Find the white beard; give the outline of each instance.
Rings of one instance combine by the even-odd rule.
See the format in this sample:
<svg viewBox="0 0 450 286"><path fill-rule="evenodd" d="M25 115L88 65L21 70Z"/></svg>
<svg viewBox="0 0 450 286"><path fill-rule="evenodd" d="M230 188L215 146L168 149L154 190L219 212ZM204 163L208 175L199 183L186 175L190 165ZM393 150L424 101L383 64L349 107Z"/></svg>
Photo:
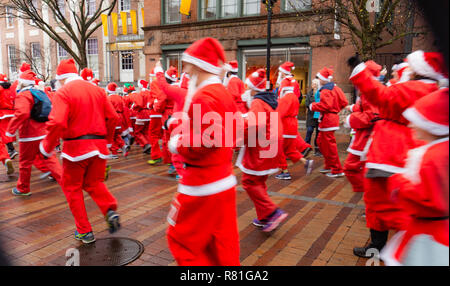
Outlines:
<svg viewBox="0 0 450 286"><path fill-rule="evenodd" d="M228 84L230 79L231 79L231 77L227 77L225 76L223 80L223 84L226 88Z"/></svg>
<svg viewBox="0 0 450 286"><path fill-rule="evenodd" d="M247 107L250 108L253 98L251 95L251 90L247 90L241 95L241 99L245 102L246 102Z"/></svg>
<svg viewBox="0 0 450 286"><path fill-rule="evenodd" d="M283 80L282 75L281 73L278 73L278 77L276 83L276 85L280 86L282 81Z"/></svg>
<svg viewBox="0 0 450 286"><path fill-rule="evenodd" d="M55 84L55 91L56 91L62 87L61 83L59 82L61 81L56 81Z"/></svg>
<svg viewBox="0 0 450 286"><path fill-rule="evenodd" d="M193 97L197 90L197 83L198 77L197 75L193 75L190 79L188 83L188 89L184 104L183 111L185 113L187 113L191 105L191 104Z"/></svg>

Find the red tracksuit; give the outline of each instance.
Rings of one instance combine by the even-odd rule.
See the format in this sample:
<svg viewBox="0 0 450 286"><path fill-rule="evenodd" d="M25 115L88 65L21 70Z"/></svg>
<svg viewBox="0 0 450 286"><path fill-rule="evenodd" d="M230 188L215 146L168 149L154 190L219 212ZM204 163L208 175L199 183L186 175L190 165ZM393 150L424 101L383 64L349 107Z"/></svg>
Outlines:
<svg viewBox="0 0 450 286"><path fill-rule="evenodd" d="M354 192L364 192L364 168L369 145L368 141L372 131L374 123L373 120L377 118L378 112L363 96L351 108L352 113L346 117L346 127L351 128L356 131L347 150L348 155L344 165L344 172L347 178L352 185Z"/></svg>
<svg viewBox="0 0 450 286"><path fill-rule="evenodd" d="M298 162L303 157L297 147L298 143L297 138L299 137L298 130L298 124L297 117L299 108L299 104L298 97L292 92L285 92L281 98L279 98L278 103L277 111L280 116L283 128L283 138L282 142L283 146L283 152L280 152L280 162L279 166L282 170L286 170L287 166L286 157L290 159L294 163Z"/></svg>
<svg viewBox="0 0 450 286"><path fill-rule="evenodd" d="M103 89L85 81L80 77L68 78L63 87L58 90L54 99L52 112L47 123L48 136L41 142L40 149L43 154L47 156L59 143L60 137L64 140L62 153L63 165L62 188L74 217L78 233L86 233L92 231L87 215L84 202L83 189L87 192L98 206L105 216L108 210L116 211L117 207L117 202L104 184L106 161L108 154L107 142L112 143L115 129L119 118ZM98 138L79 138L82 136L98 136Z"/></svg>
<svg viewBox="0 0 450 286"><path fill-rule="evenodd" d="M191 128L185 133L178 133L172 137L169 146L172 153L178 153L186 167L178 186L178 192L172 204L168 219L170 225L167 232L169 247L178 264L184 266L200 265L207 266L230 266L239 265L239 239L237 221L235 189L236 179L232 172L232 146L213 147L206 145L206 141L202 140L199 147L194 147L193 119L182 123ZM225 112L236 112L237 108L234 101L217 76L213 76L200 84L196 91L186 96L186 101L192 103L186 106L187 116L192 119L195 115L201 118L210 111L216 112L222 119L221 125L214 127L220 128L222 141L217 143L224 144L225 138ZM211 127L212 123L201 123L201 133ZM186 138L191 138L189 144L183 144Z"/></svg>
<svg viewBox="0 0 450 286"><path fill-rule="evenodd" d="M61 180L61 166L55 155L51 156L46 160L39 154L39 144L46 136L45 123L38 122L30 118L30 112L34 104L34 100L29 88L25 88L18 94L15 100L15 109L14 116L9 123L6 134L6 136L15 137L16 130L19 130L19 139L18 137L20 151L19 156L19 179L17 185L17 189L24 194L30 192L30 182L32 165L34 165L43 172L51 171L51 175L59 184Z"/></svg>
<svg viewBox="0 0 450 286"><path fill-rule="evenodd" d="M247 142L245 147L241 148L236 163L243 173L241 182L243 187L255 205L256 212L258 220L266 219L270 215L279 207L272 201L267 193L267 187L266 182L268 175L278 172L279 156L283 151L283 128L279 113L274 110L276 106L272 106L263 100L258 98L254 98L249 109L248 116L244 118L245 138ZM252 146L249 140L254 137L258 138L261 136L268 139L267 147L262 147L258 139L254 148ZM265 113L265 121L258 119ZM266 134L259 134L264 131Z"/></svg>
<svg viewBox="0 0 450 286"><path fill-rule="evenodd" d="M371 143L367 157L366 167L367 171L364 183L364 200L366 207L366 216L367 226L371 229L382 231L404 229L409 220L409 216L404 211L401 206L391 201L388 191L389 177L397 173L402 172L408 150L417 147L417 143L412 137L411 129L407 126L408 122L402 115L403 111L412 105L418 99L438 89L437 83L433 82L414 80L400 83L387 87L376 80L368 69L363 64L356 68L350 79L369 103L378 108L380 120L376 121L372 134L370 138Z"/></svg>
<svg viewBox="0 0 450 286"><path fill-rule="evenodd" d="M234 75L233 74L230 78L226 87L228 91L233 97L237 105L239 111L243 114L244 114L248 112L248 108L246 102L243 101L241 96L245 91L245 85L241 79Z"/></svg>
<svg viewBox="0 0 450 286"><path fill-rule="evenodd" d="M0 138L2 143L5 144L15 141L15 137L9 137L5 135L8 125L11 119L14 115L14 101L16 96L16 92L12 89L12 85L9 89L5 89L0 86Z"/></svg>
<svg viewBox="0 0 450 286"><path fill-rule="evenodd" d="M150 118L149 133L150 143L152 147L151 150L151 159L155 160L161 158L162 154L161 149L159 144L159 140L162 139L163 134L162 123L162 113L155 110L155 100L158 101L157 98L161 98L161 92L157 81L153 81L150 85L150 91L151 95L148 102L148 106L150 110Z"/></svg>
<svg viewBox="0 0 450 286"><path fill-rule="evenodd" d="M172 99L169 99L165 93L161 92L158 94L159 98L154 102L153 106L155 111L162 114L162 120L161 118L162 125L173 113L174 103ZM170 139L170 134L168 130L163 130L162 147L163 161L167 164L172 163L172 157L168 149L168 143ZM159 87L161 88L161 85L158 80Z"/></svg>
<svg viewBox="0 0 450 286"><path fill-rule="evenodd" d="M339 129L339 117L338 113L348 104L347 98L341 89L333 83L331 82L324 85L320 90L320 102L315 102L311 103L310 108L311 111L317 111L321 113L321 117L319 120L319 134L317 140L320 149L324 157L325 165L325 169L330 169L333 174L342 173L342 168L338 153L336 141L334 134L335 131Z"/></svg>
<svg viewBox="0 0 450 286"><path fill-rule="evenodd" d="M127 132L128 130L128 126L127 119L124 112L125 108L124 107L124 103L121 97L117 94L109 94L108 97L109 100L113 106L116 112L119 116L120 118L116 125L115 129L113 142L111 147L110 149L112 154L118 154L118 150L124 146L124 142L121 136Z"/></svg>
<svg viewBox="0 0 450 286"><path fill-rule="evenodd" d="M143 147L148 144L150 144L149 135L150 111L147 107L148 98L150 97L150 93L147 89L140 92L136 92L133 98L133 102L134 104L133 109L136 110L136 119L134 133L135 138L137 143Z"/></svg>

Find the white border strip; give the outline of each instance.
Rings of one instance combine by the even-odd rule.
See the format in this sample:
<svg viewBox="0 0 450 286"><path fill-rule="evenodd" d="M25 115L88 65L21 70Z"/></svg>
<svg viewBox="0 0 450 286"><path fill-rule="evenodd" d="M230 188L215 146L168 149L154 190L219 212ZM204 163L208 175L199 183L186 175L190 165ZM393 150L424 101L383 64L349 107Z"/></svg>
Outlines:
<svg viewBox="0 0 450 286"><path fill-rule="evenodd" d="M207 184L196 186L191 186L180 184L178 186L178 192L182 194L199 197L200 196L205 196L217 194L224 191L228 190L237 185L237 178L233 175L229 175L229 176L217 181Z"/></svg>

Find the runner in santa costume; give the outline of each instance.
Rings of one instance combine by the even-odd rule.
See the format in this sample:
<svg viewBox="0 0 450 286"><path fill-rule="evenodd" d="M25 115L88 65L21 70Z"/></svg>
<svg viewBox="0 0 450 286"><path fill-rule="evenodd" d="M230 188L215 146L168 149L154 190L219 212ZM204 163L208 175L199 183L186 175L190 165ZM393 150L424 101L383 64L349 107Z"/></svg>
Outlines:
<svg viewBox="0 0 450 286"><path fill-rule="evenodd" d="M290 180L291 176L289 172L286 159L289 158L294 164L299 161L300 161L304 164L307 176L312 172L313 160L306 160L298 149L298 137L300 137L298 130L298 120L297 118L300 104L299 102L298 95L295 90L296 89L295 80L287 78L282 82L282 88L280 91L280 95L278 102L277 112L279 113L283 127L282 143L283 147L283 152L280 152L279 160L279 168L283 171L275 177L278 179ZM287 83L284 81L288 79Z"/></svg>
<svg viewBox="0 0 450 286"><path fill-rule="evenodd" d="M219 75L223 73L223 65L226 61L223 46L214 38L203 38L193 43L183 54L182 58L184 69L189 75L190 79L188 91L183 109L185 117L182 123L173 130L174 134L169 143L170 152L180 155L185 167L184 173L178 185L178 193L174 199L168 217L169 226L167 236L170 250L179 265L199 265L208 266L217 265L228 266L239 265L239 240L237 222L235 186L237 182L232 170L232 146L225 146L225 112L234 113L238 111L233 98L226 90ZM221 119L201 123L203 116L207 116L212 113ZM210 134L211 128L215 129L214 133Z"/></svg>
<svg viewBox="0 0 450 286"><path fill-rule="evenodd" d="M276 94L265 90L266 82L265 69L258 69L247 78L246 83L249 89L245 94L250 94L248 102L249 109L248 116L244 117L244 132L245 146L241 148L236 163L243 173L241 180L242 185L253 202L256 210L257 218L252 221L254 225L262 228L262 231L269 232L277 228L280 223L287 217L287 214L279 208L270 198L267 192L267 187L266 182L269 175L278 172L279 156L283 151L283 126L281 121L279 112L276 111L278 103ZM266 142L261 142L259 138L264 138Z"/></svg>
<svg viewBox="0 0 450 286"><path fill-rule="evenodd" d="M163 91L157 94L159 96L154 102L153 106L156 112L162 113L162 117L161 121L163 125L162 150L162 154L164 163L169 164L169 174L174 174L176 170L173 164L172 160L172 156L170 153L167 145L170 139L170 132L164 127L164 123L170 118L173 113L174 103L173 99L169 98ZM164 74L167 83L171 85L176 85L178 71L175 67L171 66Z"/></svg>
<svg viewBox="0 0 450 286"><path fill-rule="evenodd" d="M8 125L10 121L14 115L14 103L16 92L11 89L11 85L8 80L7 76L3 74L0 74L0 144L0 153L1 153L0 157L3 164L7 164L8 174L13 174L14 170L10 161L12 159L18 154L15 150L9 153L4 147L10 145L12 146L13 138L6 136L5 133Z"/></svg>
<svg viewBox="0 0 450 286"><path fill-rule="evenodd" d="M391 86L387 87L375 79L365 63L357 64L352 73L350 79L365 99L379 110L379 119L375 124L370 140L370 145L367 157L364 185L364 198L366 209L366 221L371 233L371 242L367 247L354 247L354 254L361 257L367 257L366 252L368 248L375 248L379 250L384 246L387 240L389 230L401 230L405 228L410 218L401 205L395 203L391 200L388 190L389 177L403 171L408 150L417 147L417 143L412 137L411 129L407 126L409 121L402 116L403 111L412 106L416 100L438 89L437 81L444 77L443 73L445 69L442 57L439 53L425 53L421 51L416 51L407 56L409 67L404 72L410 76L412 80L400 82Z"/></svg>
<svg viewBox="0 0 450 286"><path fill-rule="evenodd" d="M396 64L392 67L392 74L393 78L389 80L386 84L388 86L390 86L397 83L402 79L403 73L406 69L408 66L408 65L407 61L404 61L404 62ZM406 80L408 80L407 77Z"/></svg>
<svg viewBox="0 0 450 286"><path fill-rule="evenodd" d="M188 75L185 73L182 74L179 84L175 85L171 85L166 81L164 76L164 72L161 66L160 62L158 62L155 67L155 71L158 85L163 95L163 99L167 99L173 101L173 112L169 118L164 122L164 128L170 136L171 133L170 122L173 122L178 119L181 119L180 114L183 110L186 94L187 96L187 91L189 79ZM179 179L181 178L183 170L183 165L179 154L172 154L172 164L176 171L176 178Z"/></svg>
<svg viewBox="0 0 450 286"><path fill-rule="evenodd" d="M378 110L367 101L364 96L358 98L356 104L348 106L348 110L352 113L346 117L344 126L355 131L347 150L348 154L344 166L344 173L351 184L354 192L364 192L364 170L369 144L369 138L372 132L373 127L378 117ZM365 63L374 77L378 78L382 67L371 60Z"/></svg>
<svg viewBox="0 0 450 286"><path fill-rule="evenodd" d="M130 139L129 146L133 145L134 140L134 131L136 127L135 122L136 124L136 112L133 108L134 104L134 98L136 95L136 93L131 93L136 90L132 84L131 86L123 88L124 96L123 95L123 100L125 104L125 110L126 110L129 117L129 129Z"/></svg>
<svg viewBox="0 0 450 286"><path fill-rule="evenodd" d="M162 154L161 149L159 144L159 140L163 138L162 119L162 113L155 110L154 103L158 101L158 98L162 97L160 88L156 79L156 75L153 68L149 75L150 81L150 96L148 100L147 105L150 110L149 136L151 148L151 159L147 163L151 165L155 165L162 162Z"/></svg>
<svg viewBox="0 0 450 286"><path fill-rule="evenodd" d="M19 179L16 186L12 191L13 195L26 196L31 195L30 188L31 167L34 165L40 170L45 173L50 172L52 177L59 183L61 179L61 166L56 156L51 156L46 160L39 154L39 143L46 137L45 122L39 122L31 117L31 112L34 105L34 97L32 93L37 91L33 90L35 83L35 74L29 70L22 73L19 78L19 83L17 87L19 91L15 100L15 109L14 116L7 127L6 136L14 137L17 130L19 131L19 139L18 137L20 151L19 158Z"/></svg>
<svg viewBox="0 0 450 286"><path fill-rule="evenodd" d="M228 62L230 68L227 74L224 84L228 91L234 98L237 105L238 109L242 114L246 114L248 111L247 103L243 101L241 96L245 91L245 86L242 80L237 76L238 72L238 62L235 60Z"/></svg>
<svg viewBox="0 0 450 286"><path fill-rule="evenodd" d="M344 176L343 170L340 161L334 132L339 129L339 112L348 105L347 98L343 92L336 84L331 81L333 72L333 70L325 67L317 73L321 86L319 90L320 96L320 102L314 102L310 104L310 110L320 112L321 116L319 119L319 134L317 140L320 149L324 157L325 165L324 169L320 170L321 173L325 173L329 177L335 178Z"/></svg>
<svg viewBox="0 0 450 286"><path fill-rule="evenodd" d="M75 239L80 240L85 243L90 243L95 241L91 226L88 220L83 197L83 189L87 192L100 209L108 224L110 232L116 232L120 227L118 214L115 212L117 208L117 201L108 190L103 182L105 178L106 159L108 158L108 143L112 144L115 128L119 118L103 89L95 86L80 78L73 58L61 61L57 68L56 78L62 86L58 91L54 99L52 111L47 125L48 135L41 143L39 147L41 152L44 156L50 156L59 141L60 137L64 140L62 154L63 167L62 188L74 217L76 225Z"/></svg>
<svg viewBox="0 0 450 286"><path fill-rule="evenodd" d="M107 86L106 90L108 95L108 98L112 105L113 105L114 109L120 118L116 125L115 129L113 142L110 149L112 154L111 158L118 159L118 150L124 147L125 144L122 138L122 135L127 132L128 128L127 119L124 113L124 103L120 95L117 94L118 85L114 82L110 82ZM127 150L124 150L124 156L128 156Z"/></svg>
<svg viewBox="0 0 450 286"><path fill-rule="evenodd" d="M389 185L393 199L404 206L407 211L412 215L412 219L403 232L399 232L391 238L381 252L381 257L386 265L425 266L449 266L449 260L449 128L449 93L448 88L443 88L421 98L414 105L403 112L403 116L410 122L415 139L428 142L427 144L409 151L403 172L392 176Z"/></svg>
<svg viewBox="0 0 450 286"><path fill-rule="evenodd" d="M150 154L151 148L149 137L150 110L147 103L148 103L150 96L150 92L147 88L148 82L142 80L138 82L140 92L136 92L136 95L132 98L133 102L133 108L136 112L136 119L134 131L134 137L136 138L136 142L141 145L143 149L143 153Z"/></svg>

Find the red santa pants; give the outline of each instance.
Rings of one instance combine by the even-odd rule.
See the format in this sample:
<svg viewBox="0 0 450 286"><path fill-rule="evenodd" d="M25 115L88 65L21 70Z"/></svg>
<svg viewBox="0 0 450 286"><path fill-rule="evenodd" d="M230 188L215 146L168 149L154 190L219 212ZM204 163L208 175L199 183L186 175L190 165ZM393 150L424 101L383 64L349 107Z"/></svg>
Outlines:
<svg viewBox="0 0 450 286"><path fill-rule="evenodd" d="M401 205L392 201L390 193L388 189L388 182L389 178L383 178L364 178L364 200L366 208L366 222L368 228L379 231L398 230L404 230L410 221L410 217Z"/></svg>
<svg viewBox="0 0 450 286"><path fill-rule="evenodd" d="M355 155L349 152L344 165L344 172L348 180L351 184L354 192L363 192L364 190L364 170L365 162L360 160L360 156Z"/></svg>
<svg viewBox="0 0 450 286"><path fill-rule="evenodd" d="M179 266L239 266L239 238L237 222L236 201L235 187L232 188L214 195L196 197L178 193L172 202L171 209L168 216L169 226L167 232L167 237L169 248Z"/></svg>
<svg viewBox="0 0 450 286"><path fill-rule="evenodd" d="M249 196L254 203L258 220L262 220L267 218L270 215L277 209L277 205L273 202L267 193L267 188L266 181L268 177L267 175L263 176L258 176L242 173L241 182L242 186Z"/></svg>
<svg viewBox="0 0 450 286"><path fill-rule="evenodd" d="M288 158L294 163L298 162L303 157L297 147L298 146L298 142L296 138L284 138L283 141L283 152L280 152L279 159L280 161L279 166L282 170L286 170L288 166L287 163L286 158ZM299 137L298 135L297 138Z"/></svg>
<svg viewBox="0 0 450 286"><path fill-rule="evenodd" d="M63 158L63 166L62 189L65 195L71 211L74 217L77 230L80 233L86 233L92 231L92 228L89 222L84 202L83 189L87 192L100 209L103 215L106 215L108 210L117 210L117 201L104 184L106 160L102 159L97 156L96 156L77 162L73 162Z"/></svg>
<svg viewBox="0 0 450 286"><path fill-rule="evenodd" d="M168 143L170 140L170 132L167 130L163 130L162 147L162 154L164 163L168 164L172 164L172 155L169 150L168 147Z"/></svg>
<svg viewBox="0 0 450 286"><path fill-rule="evenodd" d="M334 135L334 131L320 131L317 140L320 150L323 155L325 163L325 169L330 169L333 174L341 173L343 172L341 163L339 158L336 140Z"/></svg>
<svg viewBox="0 0 450 286"><path fill-rule="evenodd" d="M5 145L2 141L0 137L0 160L2 163L4 165L7 159L10 159L10 157L8 153Z"/></svg>
<svg viewBox="0 0 450 286"><path fill-rule="evenodd" d="M305 141L304 140L298 132L297 135L296 139L295 139L297 144L297 148L299 152L302 152L308 148L312 148L312 146Z"/></svg>
<svg viewBox="0 0 450 286"><path fill-rule="evenodd" d="M15 137L10 137L5 135L9 123L12 118L13 117L6 117L8 118L1 119L0 122L0 138L3 144L7 144L15 141Z"/></svg>
<svg viewBox="0 0 450 286"><path fill-rule="evenodd" d="M122 132L122 128L117 129L116 127L114 134L114 136L111 148L110 149L112 154L113 154L117 155L118 153L117 151L124 146L124 142L121 136Z"/></svg>
<svg viewBox="0 0 450 286"><path fill-rule="evenodd" d="M51 176L60 184L62 170L61 166L58 160L55 155L45 160L40 154L39 147L41 140L36 141L24 142L20 142L19 145L20 150L19 155L19 178L17 184L17 188L20 192L25 193L30 192L30 187L31 169L34 164L40 171L45 172L51 172Z"/></svg>
<svg viewBox="0 0 450 286"><path fill-rule="evenodd" d="M148 144L149 144L148 132L149 126L149 121L136 121L136 123L134 131L135 141L136 139L137 144L141 145L141 147L143 147Z"/></svg>
<svg viewBox="0 0 450 286"><path fill-rule="evenodd" d="M149 126L149 136L151 147L152 145L151 152L151 159L155 160L160 158L162 157L162 153L159 145L159 141L162 137L163 136L161 118L156 117L152 117L150 121Z"/></svg>

